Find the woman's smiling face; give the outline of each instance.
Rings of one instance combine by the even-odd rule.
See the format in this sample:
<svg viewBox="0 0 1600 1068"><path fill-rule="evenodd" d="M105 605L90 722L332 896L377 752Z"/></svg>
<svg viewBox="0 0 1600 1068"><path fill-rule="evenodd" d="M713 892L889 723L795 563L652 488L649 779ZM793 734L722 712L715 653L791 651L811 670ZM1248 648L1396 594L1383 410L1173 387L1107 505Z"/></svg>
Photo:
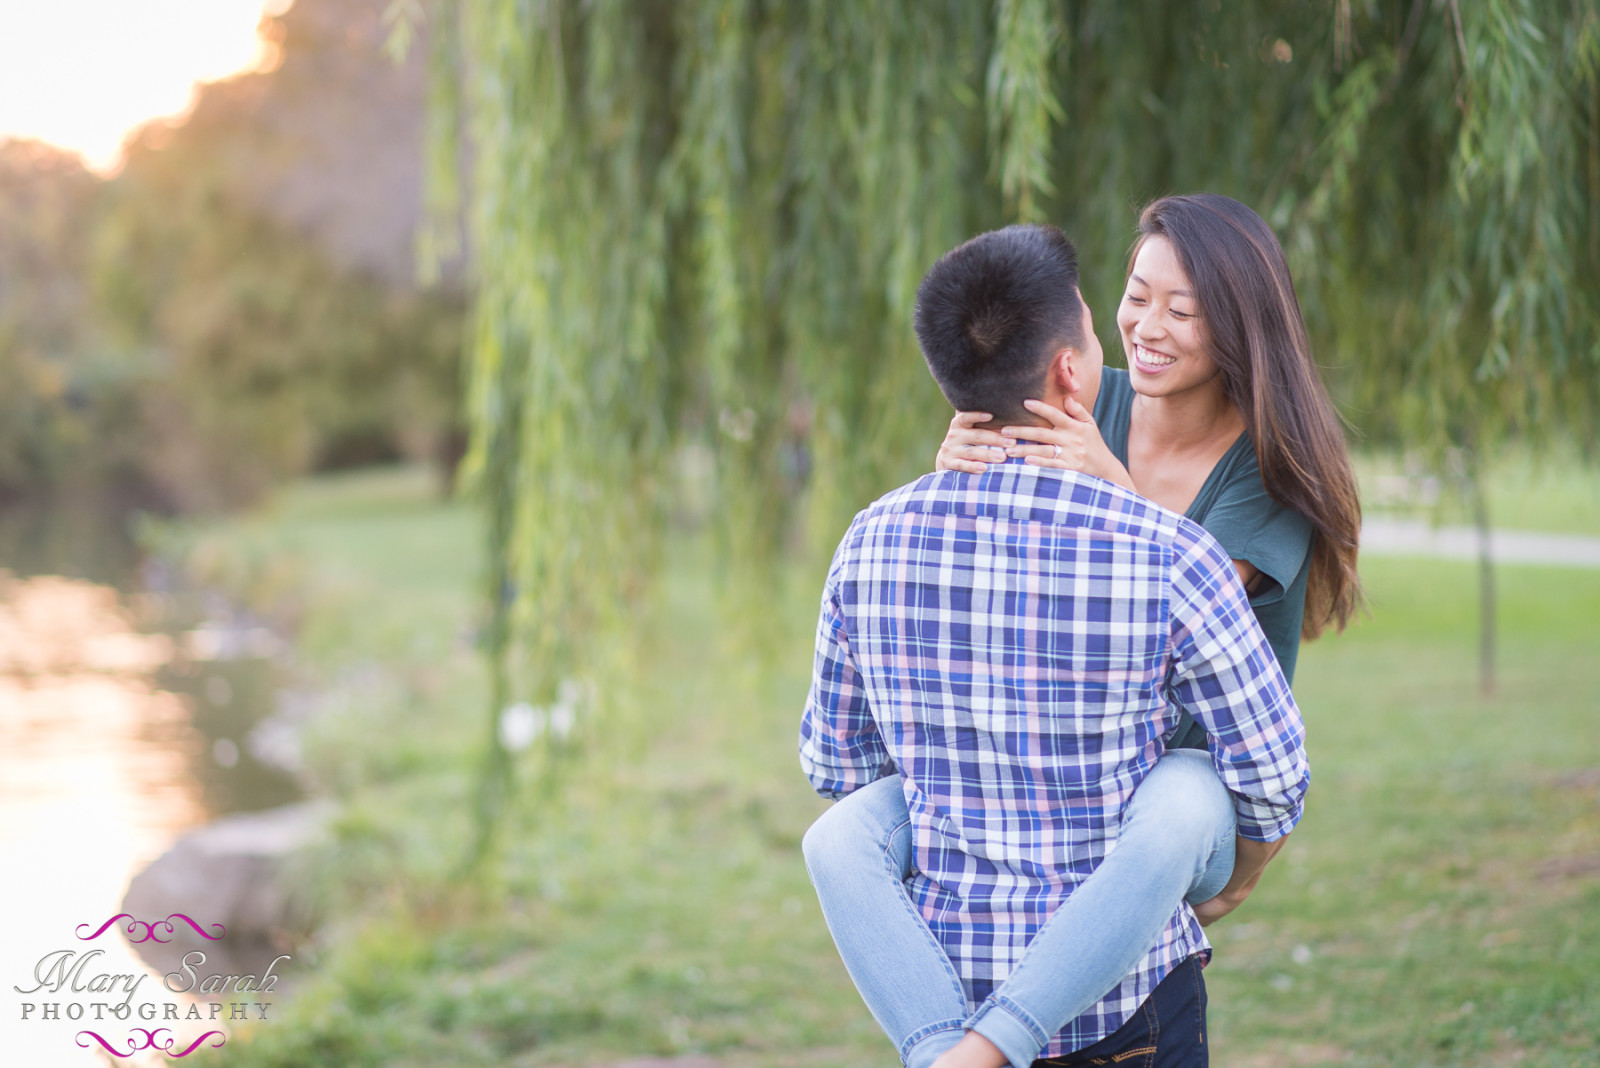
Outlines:
<svg viewBox="0 0 1600 1068"><path fill-rule="evenodd" d="M1198 304L1191 284L1169 239L1152 234L1139 246L1116 317L1129 367L1131 384L1137 393L1153 396L1169 396L1202 386L1215 379L1219 370L1205 348Z"/></svg>

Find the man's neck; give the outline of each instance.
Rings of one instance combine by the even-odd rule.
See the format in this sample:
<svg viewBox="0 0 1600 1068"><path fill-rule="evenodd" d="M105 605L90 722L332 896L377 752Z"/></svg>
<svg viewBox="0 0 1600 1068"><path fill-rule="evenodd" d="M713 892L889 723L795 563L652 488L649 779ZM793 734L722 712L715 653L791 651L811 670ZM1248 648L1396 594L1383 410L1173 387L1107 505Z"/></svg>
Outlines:
<svg viewBox="0 0 1600 1068"><path fill-rule="evenodd" d="M1047 420L1025 411L1014 418L1003 418L975 424L975 428L999 432L1008 427L1037 426L1047 426L1052 425Z"/></svg>
<svg viewBox="0 0 1600 1068"><path fill-rule="evenodd" d="M1035 426L1048 427L1052 425L1051 421L1046 417L1029 412L1026 408L1021 408L1012 416L989 421L975 426L980 429L992 430L998 432L1007 427ZM1067 409L1069 394L1058 389L1046 388L1038 399L1062 411Z"/></svg>

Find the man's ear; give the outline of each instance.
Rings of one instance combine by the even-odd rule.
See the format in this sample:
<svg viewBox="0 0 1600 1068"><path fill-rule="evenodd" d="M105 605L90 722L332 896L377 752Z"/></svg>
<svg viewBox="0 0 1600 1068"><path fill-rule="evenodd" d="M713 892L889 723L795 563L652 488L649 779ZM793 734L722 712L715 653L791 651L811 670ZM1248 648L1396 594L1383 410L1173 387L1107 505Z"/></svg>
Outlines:
<svg viewBox="0 0 1600 1068"><path fill-rule="evenodd" d="M1049 373L1051 381L1065 397L1075 395L1083 388L1084 383L1079 373L1081 355L1076 349L1069 346L1063 346L1052 356Z"/></svg>

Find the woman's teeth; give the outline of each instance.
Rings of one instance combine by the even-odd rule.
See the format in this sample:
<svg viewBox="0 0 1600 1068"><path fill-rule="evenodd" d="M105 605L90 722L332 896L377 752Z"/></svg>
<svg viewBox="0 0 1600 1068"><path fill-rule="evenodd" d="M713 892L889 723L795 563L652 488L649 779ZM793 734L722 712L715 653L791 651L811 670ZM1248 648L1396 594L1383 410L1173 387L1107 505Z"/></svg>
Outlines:
<svg viewBox="0 0 1600 1068"><path fill-rule="evenodd" d="M1140 362L1153 366L1165 366L1176 362L1176 358L1153 352L1141 346L1136 346L1136 354Z"/></svg>

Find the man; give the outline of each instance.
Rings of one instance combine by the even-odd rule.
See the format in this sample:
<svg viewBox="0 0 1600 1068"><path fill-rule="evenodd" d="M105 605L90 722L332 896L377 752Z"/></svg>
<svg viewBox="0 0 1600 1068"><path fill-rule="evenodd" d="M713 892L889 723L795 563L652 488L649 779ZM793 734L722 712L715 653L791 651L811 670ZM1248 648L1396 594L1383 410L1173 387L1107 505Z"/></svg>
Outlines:
<svg viewBox="0 0 1600 1068"><path fill-rule="evenodd" d="M1308 778L1300 717L1229 559L1203 529L1111 483L1080 474L1026 465L1019 458L977 474L933 473L888 495L858 515L836 552L824 590L813 682L801 729L801 764L819 793L838 798L896 769L910 811L915 873L905 888L955 968L968 1005L980 1005L1011 971L1039 927L1107 855L1128 797L1163 752L1163 739L1185 710L1215 739L1217 772L1235 800L1240 838L1234 884L1251 883L1299 818ZM931 372L954 408L994 413L994 427L1037 421L1021 403L1031 396L1065 409L1069 399L1093 409L1103 358L1079 290L1074 249L1054 227L1016 226L976 237L939 260L917 291L916 330ZM1182 905L1142 961L1098 1003L1051 1038L1043 1055L1054 1059L1081 1049L1099 1059L1146 1049L1162 1065L1206 1064L1202 962L1210 950L1193 911ZM944 1057L994 1065L1006 1059L973 1031Z"/></svg>

